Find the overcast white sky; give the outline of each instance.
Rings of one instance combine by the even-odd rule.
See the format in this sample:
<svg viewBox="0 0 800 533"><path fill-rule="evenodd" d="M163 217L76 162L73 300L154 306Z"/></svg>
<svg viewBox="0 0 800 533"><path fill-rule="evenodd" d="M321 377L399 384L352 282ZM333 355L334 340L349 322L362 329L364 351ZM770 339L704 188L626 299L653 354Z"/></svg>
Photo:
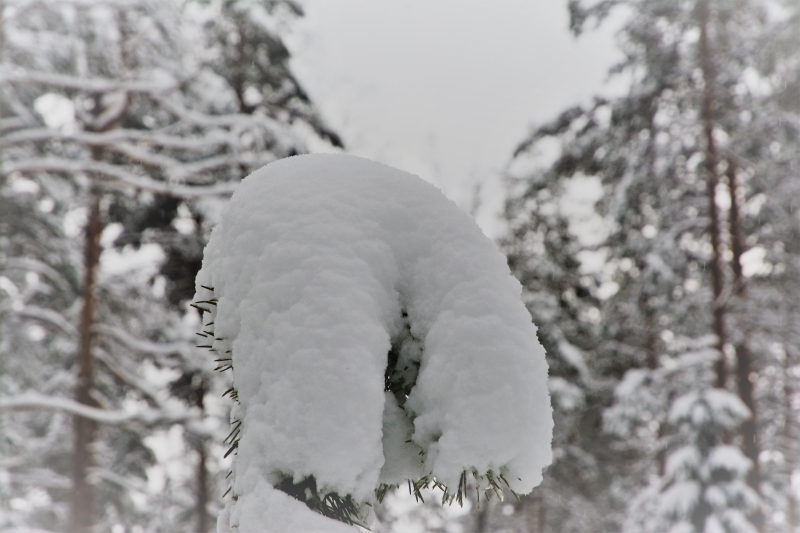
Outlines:
<svg viewBox="0 0 800 533"><path fill-rule="evenodd" d="M503 190L498 177L516 147L533 124L548 120L568 106L587 101L595 94L620 90L621 84L605 84L607 68L621 57L614 47L613 25L574 38L569 32L565 0L302 0L307 16L296 24L289 45L294 55L293 68L330 125L342 135L349 152L368 157L414 173L435 184L467 211L471 206L475 183L483 183L482 204L477 219L486 232L494 237L502 229L495 217L502 204Z"/></svg>

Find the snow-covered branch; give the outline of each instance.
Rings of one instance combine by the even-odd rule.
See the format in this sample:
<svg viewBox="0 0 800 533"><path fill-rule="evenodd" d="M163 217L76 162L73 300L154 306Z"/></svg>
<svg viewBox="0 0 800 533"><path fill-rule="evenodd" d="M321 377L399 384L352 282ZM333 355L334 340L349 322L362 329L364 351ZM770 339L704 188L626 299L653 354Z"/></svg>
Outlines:
<svg viewBox="0 0 800 533"><path fill-rule="evenodd" d="M98 78L83 78L66 75L26 70L12 65L2 65L0 69L0 82L37 84L84 91L91 93L101 93L119 91L147 93L163 93L178 87L177 81L170 79L158 81L134 80L118 80Z"/></svg>
<svg viewBox="0 0 800 533"><path fill-rule="evenodd" d="M191 110L168 98L152 93L150 97L175 117L187 123L203 127L236 127L241 128L246 125L268 131L279 144L290 144L295 147L300 147L302 151L306 151L305 144L301 139L292 133L284 124L264 114L250 115L241 113L221 115L208 115ZM284 139L291 142L285 143Z"/></svg>
<svg viewBox="0 0 800 533"><path fill-rule="evenodd" d="M134 351L153 354L167 355L175 353L179 353L185 358L189 358L192 353L190 346L185 343L176 342L172 343L158 343L141 339L134 336L120 328L112 325L104 324L97 324L93 327L97 333L103 335L116 341L128 348Z"/></svg>
<svg viewBox="0 0 800 533"><path fill-rule="evenodd" d="M156 391L149 386L146 382L125 368L108 353L102 350L97 350L94 354L95 358L104 364L113 375L130 386L137 390L158 408L165 408L164 404Z"/></svg>
<svg viewBox="0 0 800 533"><path fill-rule="evenodd" d="M22 172L58 172L72 174L92 174L115 180L122 184L157 193L183 198L189 198L206 196L227 195L231 194L239 182L223 182L212 185L177 185L169 184L131 173L115 165L89 160L74 161L60 158L46 157L44 158L33 158L15 162L7 162L4 167L5 173Z"/></svg>
<svg viewBox="0 0 800 533"><path fill-rule="evenodd" d="M66 290L68 283L62 275L57 270L43 262L33 258L25 257L12 257L4 259L1 266L6 269L14 269L35 272L46 277L59 286L62 290Z"/></svg>
<svg viewBox="0 0 800 533"><path fill-rule="evenodd" d="M29 392L18 396L0 397L0 411L41 410L61 411L93 420L100 423L114 425L123 425L133 423L143 423L148 425L171 424L197 422L201 420L200 412L196 408L177 410L173 412L168 412L161 410L147 410L132 412L117 410L107 410L89 406L68 398L47 396Z"/></svg>
<svg viewBox="0 0 800 533"><path fill-rule="evenodd" d="M26 305L20 310L16 312L19 316L38 320L56 327L69 336L73 336L77 335L77 328L64 316L53 309L43 308L36 306Z"/></svg>
<svg viewBox="0 0 800 533"><path fill-rule="evenodd" d="M13 527L10 529L0 529L0 533L55 533L47 529L41 529L33 527Z"/></svg>
<svg viewBox="0 0 800 533"><path fill-rule="evenodd" d="M0 148L27 142L59 141L64 142L75 142L90 146L114 147L119 143L130 142L145 143L166 148L195 151L210 150L231 143L230 135L220 130L213 130L202 137L181 137L153 131L124 129L120 128L101 133L87 132L67 132L50 128L36 128L13 132L0 139Z"/></svg>
<svg viewBox="0 0 800 533"><path fill-rule="evenodd" d="M129 130L113 130L107 133L79 132L67 133L47 128L32 129L7 135L0 140L0 147L4 147L29 142L56 141L77 143L89 147L102 147L125 156L131 163L162 170L170 180L181 182L228 165L263 165L275 159L270 153L260 154L255 159L248 154L226 154L209 157L190 163L182 163L179 159L149 151L127 141L144 142L158 146L196 151L205 151L236 142L236 137L227 134L211 135L198 139L182 139L177 137L155 133L133 132Z"/></svg>
<svg viewBox="0 0 800 533"><path fill-rule="evenodd" d="M7 411L40 409L66 412L103 423L110 424L120 424L133 421L138 418L142 418L142 413L132 413L121 411L109 411L85 405L68 398L51 397L33 393L27 393L17 396L0 398L0 410Z"/></svg>

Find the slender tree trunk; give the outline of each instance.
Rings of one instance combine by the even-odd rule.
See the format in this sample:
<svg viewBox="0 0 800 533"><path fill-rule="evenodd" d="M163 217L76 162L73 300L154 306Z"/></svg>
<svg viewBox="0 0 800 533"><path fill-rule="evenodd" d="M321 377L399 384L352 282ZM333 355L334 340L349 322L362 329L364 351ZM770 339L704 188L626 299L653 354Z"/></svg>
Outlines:
<svg viewBox="0 0 800 533"><path fill-rule="evenodd" d="M748 324L742 323L743 338L736 344L737 376L738 391L740 398L751 411L751 417L742 424L741 431L745 455L753 461L753 467L747 481L755 490L759 491L759 479L760 475L758 461L760 448L757 431L757 408L753 394L753 385L750 379L753 368L753 355L749 348L749 329ZM746 282L744 278L741 258L744 251L744 245L741 227L739 204L739 189L737 177L737 170L734 160L728 160L727 175L731 204L729 215L731 246L733 252L732 267L734 274L734 293L742 305L747 297ZM748 317L742 316L745 322Z"/></svg>
<svg viewBox="0 0 800 533"><path fill-rule="evenodd" d="M726 175L728 182L730 198L729 225L731 240L731 247L733 255L731 267L734 273L734 293L738 296L742 296L746 294L746 288L741 258L744 252L744 241L741 226L741 217L739 204L740 200L736 161L732 158L727 158L727 164Z"/></svg>
<svg viewBox="0 0 800 533"><path fill-rule="evenodd" d="M646 365L649 370L654 370L658 368L659 364L657 348L657 340L654 313L649 309L643 309L644 316L645 328L645 339ZM660 447L655 456L658 475L663 476L665 467L666 457L666 449ZM658 434L659 443L664 436L666 424L666 416L659 425Z"/></svg>
<svg viewBox="0 0 800 533"><path fill-rule="evenodd" d="M743 452L753 463L746 481L756 492L760 494L760 470L759 463L760 447L757 430L757 411L753 391L753 385L750 376L753 371L753 355L749 348L749 337L750 327L744 304L747 297L746 281L743 275L742 256L744 252L744 240L742 235L739 202L739 188L736 165L732 158L728 158L726 174L730 196L729 231L733 255L731 264L734 275L733 292L740 305L740 328L743 337L735 345L736 365L736 380L739 397L751 412L751 416L743 422L740 428ZM750 518L759 531L763 530L764 518L762 511L757 511Z"/></svg>
<svg viewBox="0 0 800 533"><path fill-rule="evenodd" d="M83 296L83 303L80 319L77 387L75 391L75 401L92 407L97 405L91 394L93 387L94 374L92 350L94 316L96 304L95 297L95 284L100 255L100 237L102 230L102 222L100 210L100 191L93 187L90 194L89 216L85 232ZM94 501L93 487L88 478L89 471L93 464L92 450L97 431L97 422L77 415L73 419L74 430L73 437L71 522L71 533L88 533L92 530Z"/></svg>
<svg viewBox="0 0 800 533"><path fill-rule="evenodd" d="M697 16L700 29L699 52L699 59L704 81L701 108L702 123L705 142L705 166L707 177L707 193L709 224L709 231L712 247L712 258L710 271L713 293L712 311L713 330L717 338L717 347L719 351L719 357L715 365L715 388L726 388L728 370L724 347L727 341L725 322L725 308L723 300L724 276L721 254L721 232L718 209L715 199L719 179L718 168L718 152L714 137L714 113L715 101L714 84L715 80L711 52L709 29L710 8L708 0L699 0L697 7Z"/></svg>
<svg viewBox="0 0 800 533"><path fill-rule="evenodd" d="M207 506L209 498L208 491L208 472L206 464L206 453L204 440L200 439L198 444L197 483L197 499L196 503L197 523L197 529L198 533L208 533L208 515ZM204 414L204 407L205 383L201 379L196 389L196 405Z"/></svg>
<svg viewBox="0 0 800 533"><path fill-rule="evenodd" d="M546 511L540 487L533 490L529 495L525 496L521 499L523 504L522 508L525 526L525 533L545 533L546 525Z"/></svg>
<svg viewBox="0 0 800 533"><path fill-rule="evenodd" d="M490 507L488 499L484 499L483 506L478 509L476 515L475 529L475 533L486 533L488 525L488 519Z"/></svg>
<svg viewBox="0 0 800 533"><path fill-rule="evenodd" d="M657 338L655 324L654 313L649 309L644 309L645 335L645 341L646 363L647 368L654 371L659 365L657 347Z"/></svg>
<svg viewBox="0 0 800 533"><path fill-rule="evenodd" d="M100 239L103 228L103 222L100 208L101 192L99 185L95 182L91 186L89 195L90 209L85 234L84 263L84 277L82 290L83 306L81 312L79 335L78 374L75 396L77 402L96 407L97 403L91 396L94 384L94 370L92 346L96 304L95 293L96 277L101 251ZM72 497L70 513L71 533L87 533L91 532L94 516L94 497L93 488L88 479L89 470L93 465L92 449L97 433L97 422L75 415L74 424L72 471ZM116 127L127 111L130 101L126 92L122 105L118 105L110 111L101 110L94 120L85 124L85 130L97 133L107 131ZM103 157L103 147L93 147L91 154L93 160L100 161Z"/></svg>
<svg viewBox="0 0 800 533"><path fill-rule="evenodd" d="M791 485L792 476L796 468L796 458L794 446L794 419L792 406L794 395L794 389L792 385L793 377L789 374L792 366L791 346L786 346L783 369L784 395L784 422L783 431L784 449L788 485ZM787 517L788 533L797 533L800 525L800 512L797 499L791 490L788 490L786 496L787 502Z"/></svg>

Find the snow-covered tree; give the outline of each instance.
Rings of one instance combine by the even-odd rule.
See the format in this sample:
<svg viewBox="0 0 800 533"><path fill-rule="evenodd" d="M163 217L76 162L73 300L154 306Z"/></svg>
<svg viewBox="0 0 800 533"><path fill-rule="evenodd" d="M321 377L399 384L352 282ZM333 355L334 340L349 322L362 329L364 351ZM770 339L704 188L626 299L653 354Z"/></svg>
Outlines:
<svg viewBox="0 0 800 533"><path fill-rule="evenodd" d="M546 349L550 371L549 386L553 399L555 425L553 442L554 462L548 469L537 499L525 498L520 514L529 515L527 530L539 532L543 521L566 531L582 531L590 527L598 531L613 530L619 518L615 516L614 494L608 490L608 482L621 474L616 468L619 462L606 434L602 431L602 408L610 402L611 386L591 352L600 341L597 312L603 301L596 295L593 278L584 271L580 258L586 244L575 235L570 218L571 207L563 199L576 185L556 178L556 170L537 167L523 145L509 171L509 177L514 187L506 206L509 233L501 243L511 269L523 285L523 299L539 329L538 336ZM554 135L570 124L562 117L541 129Z"/></svg>
<svg viewBox="0 0 800 533"><path fill-rule="evenodd" d="M299 91L294 99L271 101L270 108L241 110L232 84L209 58L226 48L221 44L213 52L203 45L205 28L197 12L214 7L187 5L188 15L177 2L4 1L0 105L2 128L2 275L0 288L3 433L0 526L34 526L58 530L71 521L72 531L87 531L93 523L102 530L206 530L209 513L216 514L214 495L226 474L218 459L224 451L214 422L227 417L226 406L217 399L226 387L203 352L194 350L197 312L185 306L199 262L200 250L224 198L251 168L306 149L304 140L325 129L287 69L287 57L253 58L274 65L271 80L280 86L282 76ZM283 2L271 2L258 21L264 26ZM175 449L171 458L162 457L166 442ZM265 99L273 97L273 86L263 85ZM292 110L291 118L279 113L282 103ZM304 121L312 125L307 131L295 126Z"/></svg>
<svg viewBox="0 0 800 533"><path fill-rule="evenodd" d="M747 484L747 476L752 467L751 461L743 454L739 447L724 443L723 436L736 430L750 414L749 410L735 394L716 388L708 388L704 390L690 392L673 401L668 419L670 424L676 425L687 443L671 451L667 457L663 475L635 499L623 530L633 532L666 531L730 532L753 533L757 530L747 516L759 507L759 495Z"/></svg>
<svg viewBox="0 0 800 533"><path fill-rule="evenodd" d="M232 471L231 499L219 519L220 531L354 531L344 524L364 524L367 509L392 486L408 485L415 494L432 485L442 490L441 503L463 502L471 485L479 498L527 493L541 481L541 469L550 462L551 417L545 357L528 312L520 301L520 284L510 275L505 259L475 223L434 187L415 176L354 156L313 154L277 161L250 175L237 189L211 236L197 280L196 306L203 308L204 335L223 366L232 370L236 407L232 414L231 447L237 452Z"/></svg>
<svg viewBox="0 0 800 533"><path fill-rule="evenodd" d="M529 293L542 292L557 301L564 288L528 283L552 271L567 271L577 257L587 305L594 299L595 312L576 319L585 328L596 324L597 334L586 338L587 367L611 386L631 368L632 374L619 384L623 392L639 379L638 403L620 404L621 390L604 398L618 402L602 419L612 433L625 426L625 437L612 444L618 469L607 493L590 497L599 515L612 516L615 502L627 502L653 476L664 475L669 452L689 438L670 429L669 408L684 392L705 390L711 384L736 392L751 411L734 440L752 463L747 482L771 501L748 518L778 532L793 503L786 490L786 465L776 465L759 477L760 461L778 451L777 442L786 442L783 421L788 420L793 378L787 375L779 391L764 374L779 375L794 366L782 347L790 342L788 306L779 304L798 278L784 270L798 257L784 251L797 245L797 220L789 204L796 181L796 118L797 48L798 4L761 1L714 2L605 1L570 1L571 25L577 34L621 5L629 8L618 38L625 57L611 72L630 76L628 94L571 109L537 130L520 146L510 169L523 180L507 209L512 264ZM571 260L551 269L542 236L554 238L573 215L559 215L559 208L576 200L569 183L600 183L603 189L594 209L606 236L596 242L572 243ZM678 377L675 366L685 352L706 341L714 333L717 366L713 378L686 371ZM525 169L527 161L556 144L556 160L541 170ZM571 530L572 526L554 518L549 523L556 530ZM761 262L758 254L775 258ZM555 214L562 221L548 224ZM655 379L668 373L673 379ZM728 367L736 369L729 380Z"/></svg>

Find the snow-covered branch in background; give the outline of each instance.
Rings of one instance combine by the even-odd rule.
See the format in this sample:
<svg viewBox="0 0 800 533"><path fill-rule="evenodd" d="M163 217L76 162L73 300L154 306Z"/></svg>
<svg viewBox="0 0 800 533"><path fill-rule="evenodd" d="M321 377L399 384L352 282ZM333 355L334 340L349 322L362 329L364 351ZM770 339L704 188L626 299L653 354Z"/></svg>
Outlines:
<svg viewBox="0 0 800 533"><path fill-rule="evenodd" d="M167 426L175 424L182 424L193 433L206 436L214 435L212 424L206 423L198 409L182 407L155 409L145 409L134 411L101 409L83 404L68 398L47 396L32 392L28 392L15 396L8 396L0 397L0 411L45 410L62 412L93 420L101 424L116 425L127 425L142 424L146 426Z"/></svg>
<svg viewBox="0 0 800 533"><path fill-rule="evenodd" d="M71 141L90 146L116 148L124 143L134 142L140 144L144 143L165 148L195 151L203 151L216 149L230 142L230 134L220 129L212 130L200 137L189 137L172 135L156 131L121 129L116 129L101 133L80 131L74 132L67 132L50 128L32 128L13 132L0 138L0 148L27 142L60 141Z"/></svg>
<svg viewBox="0 0 800 533"><path fill-rule="evenodd" d="M30 305L26 305L16 313L22 317L35 319L45 323L56 327L69 336L73 337L77 335L77 328L62 314L52 309Z"/></svg>
<svg viewBox="0 0 800 533"><path fill-rule="evenodd" d="M107 93L120 91L131 92L156 93L164 93L176 89L178 85L177 81L167 76L160 80L122 80L95 78L83 78L55 73L31 71L11 65L0 65L0 83L15 83L36 84L66 89L80 90L90 93Z"/></svg>
<svg viewBox="0 0 800 533"><path fill-rule="evenodd" d="M55 533L47 529L41 529L34 527L13 527L10 529L4 529L0 530L0 533Z"/></svg>
<svg viewBox="0 0 800 533"><path fill-rule="evenodd" d="M169 343L158 343L138 338L132 335L119 327L107 324L96 324L94 327L95 332L112 339L134 352L167 355L177 353L183 357L188 359L192 354L192 348L186 343L177 342Z"/></svg>
<svg viewBox="0 0 800 533"><path fill-rule="evenodd" d="M182 140L167 136L122 135L116 130L106 133L78 132L68 133L50 129L26 130L0 138L0 147L30 142L56 141L77 143L89 147L101 147L126 157L129 163L164 172L168 182L197 182L198 178L222 167L245 164L267 164L275 159L270 153L250 154L246 152L211 156L196 162L184 163L173 157L149 151L128 142L119 142L123 139L135 140L138 136L139 143L146 142L153 145L193 150L210 149L235 141L235 136L231 134L216 135L216 138L191 140L186 138ZM34 161L23 167L12 167L15 171L25 171L40 170L35 165L57 165L49 159L38 163Z"/></svg>
<svg viewBox="0 0 800 533"><path fill-rule="evenodd" d="M223 182L212 185L175 185L155 180L130 172L119 166L106 163L88 160L73 160L51 157L44 158L31 158L5 164L4 169L6 173L21 172L48 172L73 174L91 174L107 179L112 179L111 184L118 186L122 185L157 193L166 194L180 198L192 198L204 196L230 195L236 187L237 183L233 182Z"/></svg>

